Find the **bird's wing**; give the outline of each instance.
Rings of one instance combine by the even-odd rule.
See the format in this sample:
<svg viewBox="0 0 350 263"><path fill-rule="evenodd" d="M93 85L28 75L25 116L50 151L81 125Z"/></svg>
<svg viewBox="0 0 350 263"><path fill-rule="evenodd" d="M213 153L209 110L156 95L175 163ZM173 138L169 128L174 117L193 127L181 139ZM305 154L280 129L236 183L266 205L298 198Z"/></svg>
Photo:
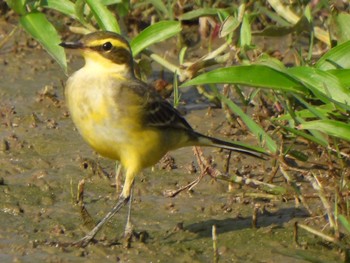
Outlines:
<svg viewBox="0 0 350 263"><path fill-rule="evenodd" d="M143 109L142 111L144 115L143 119L146 125L155 127L164 128L172 128L183 129L193 131L192 127L188 123L181 115L169 102L164 99L157 93L153 87L149 86L144 83L140 81L136 80L131 83L128 83L128 87L132 89L141 99Z"/></svg>
<svg viewBox="0 0 350 263"><path fill-rule="evenodd" d="M166 128L170 127L171 128L177 128L181 129L192 130L192 127L188 123L172 105L157 94L157 96L151 96L145 106L147 110L146 115L147 124L150 126L162 127Z"/></svg>
<svg viewBox="0 0 350 263"><path fill-rule="evenodd" d="M181 115L169 102L164 99L157 93L153 87L149 86L145 83L137 79L131 80L133 81L128 80L127 84L122 84L123 89L132 89L134 93L137 97L137 103L143 108L140 110L142 113L142 120L146 126L151 126L161 128L172 128L193 131L192 127L188 123Z"/></svg>

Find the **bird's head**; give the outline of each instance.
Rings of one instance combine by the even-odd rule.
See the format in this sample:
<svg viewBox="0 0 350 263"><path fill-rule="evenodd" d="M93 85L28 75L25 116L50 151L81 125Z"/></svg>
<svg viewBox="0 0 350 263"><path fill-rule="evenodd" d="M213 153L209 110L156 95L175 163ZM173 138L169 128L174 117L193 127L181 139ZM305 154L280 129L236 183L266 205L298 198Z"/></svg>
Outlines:
<svg viewBox="0 0 350 263"><path fill-rule="evenodd" d="M86 65L87 67L102 68L109 72L116 72L124 75L133 74L133 60L130 46L126 39L117 33L106 31L97 31L83 36L79 41L73 42L63 42L59 45L65 48L79 50L85 59Z"/></svg>

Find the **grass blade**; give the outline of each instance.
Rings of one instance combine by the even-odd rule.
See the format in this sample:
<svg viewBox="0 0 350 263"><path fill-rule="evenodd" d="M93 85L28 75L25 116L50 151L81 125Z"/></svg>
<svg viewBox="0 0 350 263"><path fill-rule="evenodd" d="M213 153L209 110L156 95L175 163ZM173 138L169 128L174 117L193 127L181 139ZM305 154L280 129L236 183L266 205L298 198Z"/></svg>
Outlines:
<svg viewBox="0 0 350 263"><path fill-rule="evenodd" d="M344 215L340 215L339 214L338 219L347 231L350 235L350 223L346 218Z"/></svg>
<svg viewBox="0 0 350 263"><path fill-rule="evenodd" d="M304 138L310 141L320 145L324 147L327 147L328 145L328 141L324 137L320 136L317 137L311 134L309 134L299 130L297 130L288 126L278 125L291 133Z"/></svg>
<svg viewBox="0 0 350 263"><path fill-rule="evenodd" d="M350 125L346 123L333 120L316 120L314 121L306 122L299 125L298 128L301 129L317 130L332 136L349 141L350 141Z"/></svg>
<svg viewBox="0 0 350 263"><path fill-rule="evenodd" d="M257 124L247 115L243 112L241 108L238 106L231 100L224 96L220 95L220 97L221 101L225 103L232 111L240 117L250 130L260 142L261 144L265 144L270 151L271 152L275 154L277 150L277 146L273 139Z"/></svg>
<svg viewBox="0 0 350 263"><path fill-rule="evenodd" d="M224 11L226 9L212 8L202 8L191 11L179 16L178 18L180 21L185 20L190 20L198 18L204 16L210 16L217 15L219 11L220 12Z"/></svg>
<svg viewBox="0 0 350 263"><path fill-rule="evenodd" d="M326 104L315 107L312 109L316 109L318 114L316 116L315 113L309 110L308 107L305 109L297 111L292 112L295 116L303 119L314 118L319 115L322 116L327 116L330 114L332 114L332 116L339 117L340 117L340 114L339 113L335 111L335 108L333 104L329 103L330 104ZM292 118L291 114L287 113L283 115L275 118L273 119L276 120L291 120ZM295 94L292 95L295 96Z"/></svg>

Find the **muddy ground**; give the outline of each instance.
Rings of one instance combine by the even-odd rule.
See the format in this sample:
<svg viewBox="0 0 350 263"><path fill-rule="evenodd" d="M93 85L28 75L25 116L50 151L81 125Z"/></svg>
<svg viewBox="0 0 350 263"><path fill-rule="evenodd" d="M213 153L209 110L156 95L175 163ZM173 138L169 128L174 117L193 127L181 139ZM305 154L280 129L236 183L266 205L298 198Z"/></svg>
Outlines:
<svg viewBox="0 0 350 263"><path fill-rule="evenodd" d="M54 61L34 42L29 41L20 28L14 38L0 50L0 223L0 262L96 262L100 259L104 262L212 262L214 258L212 235L212 225L217 226L218 262L339 262L341 255L318 238L301 230L299 234L299 247L293 241L293 226L296 221L306 224L310 221L317 225L317 220L310 218L307 210L293 199L293 190L285 184L281 175L277 174L273 182L289 189L284 198L250 198L249 193L263 193L251 186L234 185L230 189L227 182L213 179L207 176L190 192L184 191L172 199L163 195L164 191L177 189L192 181L199 175L199 171L193 174L192 161L197 169L196 159L191 148L181 149L171 153L176 165L174 169L162 169L162 165L147 169L136 179L132 218L135 230L142 238L137 241L136 237L128 248L122 236L126 215L126 208L116 215L96 238L96 243L82 249L63 245L78 240L92 227L84 225L79 206L75 203L78 181L85 179L84 204L94 221L98 221L114 205L117 195L113 179L107 179L104 173L113 177L115 163L99 156L87 146L74 127L64 103L63 87L67 77ZM194 101L188 99L184 108L188 110L185 116L191 125L201 132L225 138L225 134L231 134L230 138L253 144L258 143L246 132L241 132L236 128L230 128L225 121L224 112L219 109L208 110L210 105L201 98ZM237 171L242 175L261 180L272 175L271 162L234 154L231 160L231 172ZM206 156L211 156L216 168L223 171L227 152L221 152L215 149L205 149ZM70 65L70 73L83 64L81 58L72 58ZM254 207L260 207L256 229L252 228L252 218ZM318 210L319 202L316 198L308 201L313 210ZM192 97L193 89L183 92L183 100ZM309 182L299 180L299 184L309 188Z"/></svg>

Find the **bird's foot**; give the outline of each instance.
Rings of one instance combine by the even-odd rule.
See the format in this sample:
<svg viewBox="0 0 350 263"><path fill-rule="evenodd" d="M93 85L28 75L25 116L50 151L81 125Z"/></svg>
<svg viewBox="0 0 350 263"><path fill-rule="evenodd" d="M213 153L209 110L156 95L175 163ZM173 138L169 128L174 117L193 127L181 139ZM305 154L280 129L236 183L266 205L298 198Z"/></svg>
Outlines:
<svg viewBox="0 0 350 263"><path fill-rule="evenodd" d="M84 248L85 247L91 242L92 242L93 238L94 237L91 237L87 235L88 236L86 236L81 239L77 241L72 243L72 246Z"/></svg>

